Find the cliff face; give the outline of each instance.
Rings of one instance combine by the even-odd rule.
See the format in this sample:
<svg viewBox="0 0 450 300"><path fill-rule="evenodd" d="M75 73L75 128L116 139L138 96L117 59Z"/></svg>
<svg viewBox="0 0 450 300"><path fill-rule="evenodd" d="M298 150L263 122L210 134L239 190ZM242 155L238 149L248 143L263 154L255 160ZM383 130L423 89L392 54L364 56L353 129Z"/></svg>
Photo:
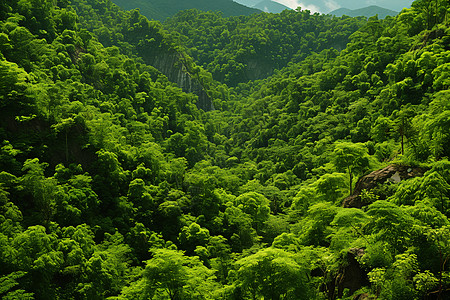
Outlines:
<svg viewBox="0 0 450 300"><path fill-rule="evenodd" d="M155 67L171 81L175 83L186 93L192 93L198 96L198 100L196 104L198 108L206 111L215 110L212 101L203 87L200 81L189 73L185 64L184 63L182 55L177 52L166 53L162 53L155 56L150 59L149 64Z"/></svg>
<svg viewBox="0 0 450 300"><path fill-rule="evenodd" d="M266 60L259 59L255 58L257 59L248 59L246 63L247 67L245 73L248 80L256 80L265 78L273 74L274 68L270 61Z"/></svg>

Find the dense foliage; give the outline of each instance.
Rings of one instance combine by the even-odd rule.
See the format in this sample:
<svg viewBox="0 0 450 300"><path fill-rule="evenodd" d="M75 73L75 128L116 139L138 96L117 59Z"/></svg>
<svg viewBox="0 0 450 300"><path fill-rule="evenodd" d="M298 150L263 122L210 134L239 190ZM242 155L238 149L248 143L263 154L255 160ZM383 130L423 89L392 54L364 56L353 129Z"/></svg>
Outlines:
<svg viewBox="0 0 450 300"><path fill-rule="evenodd" d="M312 14L308 11L302 11L286 10L279 14L262 13L258 15L222 18L220 13L204 12L197 10L187 10L179 13L165 22L165 28L171 31L176 31L185 36L184 43L188 46L188 50L195 60L207 69L215 79L230 86L235 86L240 83L264 78L272 74L274 70L283 68L289 63L299 62L314 52L319 52L325 49L332 48L340 50L346 47L349 36L366 22L361 18L334 18L326 15Z"/></svg>
<svg viewBox="0 0 450 300"><path fill-rule="evenodd" d="M355 297L389 299L448 299L450 284L450 161L450 34L448 1L418 1L395 18L380 19L331 18L298 11L233 18L190 10L179 14L164 25L144 18L137 9L126 13L107 0L10 0L0 2L0 241L0 298L7 299L348 299ZM196 106L199 96L182 89L163 75L165 52L182 58L184 74L194 74L218 109L206 112ZM238 54L241 48L271 66L272 76L249 82L234 69L222 66L243 57ZM400 178L399 172L372 188L360 190L355 184L362 175L387 166L407 169L408 178ZM360 205L348 205L348 195L360 198Z"/></svg>

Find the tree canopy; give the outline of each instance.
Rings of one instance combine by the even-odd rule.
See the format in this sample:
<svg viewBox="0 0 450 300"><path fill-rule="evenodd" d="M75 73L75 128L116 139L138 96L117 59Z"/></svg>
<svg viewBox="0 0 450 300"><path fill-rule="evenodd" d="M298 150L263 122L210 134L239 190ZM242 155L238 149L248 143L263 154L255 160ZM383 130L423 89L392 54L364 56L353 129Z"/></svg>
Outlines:
<svg viewBox="0 0 450 300"><path fill-rule="evenodd" d="M248 16L226 17L217 12L183 11L162 23L145 18L137 8L126 12L108 0L9 0L0 2L0 299L254 299L449 299L450 279L450 164L448 160L450 152L450 50L449 1L418 1L395 17L370 18L333 17L299 9L275 14L259 13Z"/></svg>

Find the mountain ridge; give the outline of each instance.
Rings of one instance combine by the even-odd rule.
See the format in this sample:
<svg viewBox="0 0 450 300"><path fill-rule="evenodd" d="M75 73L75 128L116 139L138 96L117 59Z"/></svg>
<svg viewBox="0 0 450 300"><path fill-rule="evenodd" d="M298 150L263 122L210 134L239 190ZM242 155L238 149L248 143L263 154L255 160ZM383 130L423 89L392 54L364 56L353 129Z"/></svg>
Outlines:
<svg viewBox="0 0 450 300"><path fill-rule="evenodd" d="M151 19L162 21L174 15L180 11L195 8L204 11L221 11L224 17L244 15L248 15L261 12L259 9L249 7L230 0L218 0L214 1L202 0L189 0L180 2L176 0L113 0L114 3L125 10L130 10L139 8L141 13L148 18Z"/></svg>
<svg viewBox="0 0 450 300"><path fill-rule="evenodd" d="M340 8L336 10L330 12L329 15L334 15L338 17L345 15L352 17L362 16L367 17L371 17L377 15L380 19L384 19L388 16L394 16L398 14L398 12L388 9L375 5L370 5L372 6L364 7L359 9L351 10L353 9L344 8Z"/></svg>
<svg viewBox="0 0 450 300"><path fill-rule="evenodd" d="M292 9L280 3L274 1L268 0L264 0L251 7L267 12L272 13L280 13L285 10L292 10Z"/></svg>

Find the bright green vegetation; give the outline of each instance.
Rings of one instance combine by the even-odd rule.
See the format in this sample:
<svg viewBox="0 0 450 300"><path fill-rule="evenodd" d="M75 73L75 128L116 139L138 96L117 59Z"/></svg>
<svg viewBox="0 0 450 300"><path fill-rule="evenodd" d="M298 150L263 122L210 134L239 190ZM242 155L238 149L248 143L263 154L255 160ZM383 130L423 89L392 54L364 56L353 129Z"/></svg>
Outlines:
<svg viewBox="0 0 450 300"><path fill-rule="evenodd" d="M0 2L0 275L0 298L7 299L351 299L358 294L381 299L447 299L450 287L450 89L450 4L446 1L418 1L395 18L378 19L329 18L298 11L233 18L192 10L180 13L163 25L146 19L138 11L124 12L107 0L10 0ZM392 164L423 170L423 175L400 181L387 180L370 190L357 191L355 184L362 175ZM272 70L253 82L223 65L241 59L238 41L244 41L242 52L254 50L257 66L265 57ZM200 83L216 110L200 110L199 96L177 86L162 69L179 65L178 77L192 76ZM345 198L355 191L361 192L362 208L342 206ZM171 57L180 58L175 64L165 62ZM228 39L222 36L228 26Z"/></svg>
<svg viewBox="0 0 450 300"><path fill-rule="evenodd" d="M201 65L212 74L214 79L232 86L252 80L265 78L273 73L273 71L303 60L314 52L320 52L328 48L344 49L348 42L349 36L367 21L362 18L336 18L317 14L311 15L309 11L286 10L279 14L262 13L258 15L222 18L219 13L203 12L196 10L187 10L179 13L164 23L164 28L170 31L177 31L186 37L182 40L188 49L189 54Z"/></svg>

